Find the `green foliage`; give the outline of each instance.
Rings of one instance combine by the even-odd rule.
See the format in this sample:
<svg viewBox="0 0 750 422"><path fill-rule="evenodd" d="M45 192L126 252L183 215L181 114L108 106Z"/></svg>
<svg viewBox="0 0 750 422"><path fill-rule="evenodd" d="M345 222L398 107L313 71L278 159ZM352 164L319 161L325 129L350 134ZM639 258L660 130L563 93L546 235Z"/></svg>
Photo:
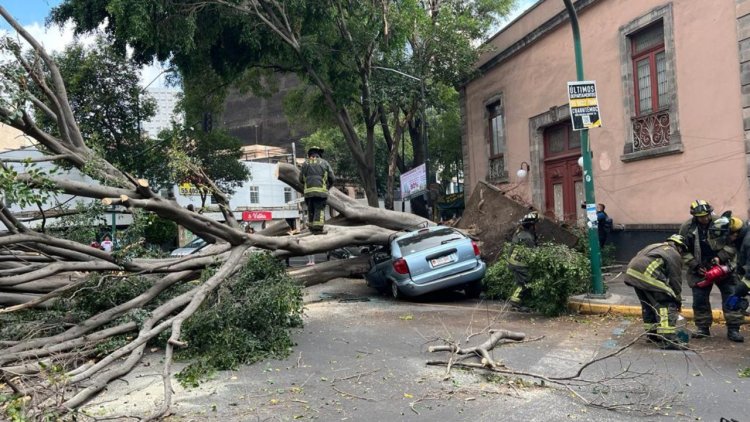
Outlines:
<svg viewBox="0 0 750 422"><path fill-rule="evenodd" d="M146 217L147 221L143 234L147 243L155 245L165 245L172 246L175 242L178 235L178 228L176 223L170 220L164 219L154 214L150 214Z"/></svg>
<svg viewBox="0 0 750 422"><path fill-rule="evenodd" d="M60 172L57 167L45 168L38 166L28 158L18 165L4 165L0 166L0 185L5 201L10 204L17 204L23 208L32 205L42 204L55 195L58 191L49 178L56 175ZM31 180L19 180L18 177L20 173L27 175Z"/></svg>
<svg viewBox="0 0 750 422"><path fill-rule="evenodd" d="M590 263L586 256L564 245L552 244L543 244L536 248L526 248L522 246L516 246L519 250L520 256L528 265L531 281L527 287L529 288L528 296L524 301L524 305L547 316L556 316L566 312L568 296L585 293L589 287L590 273ZM487 289L487 297L497 299L508 299L515 289L512 271L508 269L507 252L489 269L484 281Z"/></svg>
<svg viewBox="0 0 750 422"><path fill-rule="evenodd" d="M88 244L97 239L98 236L105 227L105 221L101 218L106 215L106 208L99 202L94 201L87 203L78 200L73 206L62 210L63 214L48 228L49 233L57 237L73 241L84 244Z"/></svg>
<svg viewBox="0 0 750 422"><path fill-rule="evenodd" d="M615 258L616 254L616 250L615 246L611 243L606 243L601 250L601 263L602 267L613 266L616 262Z"/></svg>
<svg viewBox="0 0 750 422"><path fill-rule="evenodd" d="M452 178L457 177L463 172L463 164L461 140L461 125L458 94L454 88L445 86L435 88L438 92L442 110L438 110L430 117L429 128L429 150L431 165L440 170L441 182L449 182Z"/></svg>
<svg viewBox="0 0 750 422"><path fill-rule="evenodd" d="M82 314L73 309L63 309L62 307L48 310L42 310L30 309L4 314L0 314L0 340L11 341L18 341L30 338L59 334L66 328L66 324L72 322L79 321L82 316Z"/></svg>
<svg viewBox="0 0 750 422"><path fill-rule="evenodd" d="M738 371L738 377L743 378L750 378L750 367L746 367L746 368L739 370Z"/></svg>
<svg viewBox="0 0 750 422"><path fill-rule="evenodd" d="M194 361L176 376L184 385L193 385L200 379L209 375L215 370L233 369L242 364L252 363L268 357L286 357L293 345L289 329L301 326L302 300L301 287L286 274L284 266L269 253L255 253L235 276L225 281L220 287L183 326L183 338L190 346L179 354L180 358Z"/></svg>
<svg viewBox="0 0 750 422"><path fill-rule="evenodd" d="M362 1L345 3L297 0L284 2L283 9L266 0L260 1L259 8L247 8L243 13L231 7L186 8L178 2L163 2L155 0L106 0L98 2L83 0L66 0L53 10L52 20L61 23L72 20L77 32L94 31L102 22L107 21L106 31L121 49L127 44L133 47L135 59L143 63L168 59L179 69L185 86L188 121L192 122L203 112L215 112L230 86L237 85L242 90L249 88L256 93L269 90L268 70L294 72L316 95L306 92L290 100L297 103L295 120L304 114L308 122L317 122L310 129L326 129L334 125L347 133L346 151L364 160L357 175L368 188L373 187L369 169L384 168L378 165L374 145L348 128L361 126L378 127L382 124L376 117L380 108L388 117L385 124L394 132L394 113L409 129L405 138L415 150L421 141L419 110L429 109L432 116L449 113L445 120L435 116L436 132L430 134L440 145L435 155L437 164L449 174L460 160L448 153L457 142L456 99L445 96L443 91L459 84L470 75L481 51L478 47L503 16L510 11L513 0L445 0L434 4L415 0L387 3ZM288 43L269 22L284 22L295 40ZM416 166L425 160L424 154L415 154Z"/></svg>
<svg viewBox="0 0 750 422"><path fill-rule="evenodd" d="M15 395L6 395L0 394L0 411L2 411L1 415L5 416L6 420L10 422L25 422L29 421L25 414L25 404L28 397L26 397Z"/></svg>
<svg viewBox="0 0 750 422"><path fill-rule="evenodd" d="M71 308L76 310L86 315L94 315L101 312L123 303L139 295L147 290L151 285L150 281L142 277L131 276L127 277L114 277L107 275L97 274L93 274L86 283L73 294Z"/></svg>
<svg viewBox="0 0 750 422"><path fill-rule="evenodd" d="M140 69L137 63L129 59L105 37L99 35L91 47L76 42L68 46L63 52L55 54L54 58L65 82L70 104L82 135L87 145L108 161L121 170L149 180L151 186L157 189L170 185L169 172L164 164L169 158L164 148L158 148L158 140L140 136L142 124L155 116L156 102L139 86ZM58 134L57 123L42 112L37 112L36 117L43 128L53 134ZM88 174L95 175L95 171Z"/></svg>
<svg viewBox="0 0 750 422"><path fill-rule="evenodd" d="M162 131L158 137L168 146L170 160L168 165L172 180L191 183L206 195L211 194L211 189L201 172L209 176L219 189L228 194L232 194L234 190L250 177L250 173L247 167L240 161L241 155L241 142L223 131L218 130L206 133L191 127L175 124L171 130Z"/></svg>
<svg viewBox="0 0 750 422"><path fill-rule="evenodd" d="M323 158L327 160L331 165L338 180L342 182L352 182L356 183L358 176L357 163L351 158L351 154L346 145L346 141L340 131L334 128L327 128L318 130L307 137L301 139L302 147L305 151L310 147L314 145L319 146L325 150ZM378 193L383 194L386 189L386 178L388 166L387 161L387 152L385 144L382 140L382 132L376 129L376 136L378 140L375 145L374 158ZM358 131L362 136L364 133L364 128L358 127ZM405 151L410 152L410 147Z"/></svg>

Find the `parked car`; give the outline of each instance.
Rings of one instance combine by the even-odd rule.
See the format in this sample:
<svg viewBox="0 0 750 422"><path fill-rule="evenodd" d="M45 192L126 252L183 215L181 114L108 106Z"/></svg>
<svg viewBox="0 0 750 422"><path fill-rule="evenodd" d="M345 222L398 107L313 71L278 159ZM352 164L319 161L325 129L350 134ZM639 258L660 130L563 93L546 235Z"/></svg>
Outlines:
<svg viewBox="0 0 750 422"><path fill-rule="evenodd" d="M203 248L209 244L206 241L199 237L197 237L182 247L174 250L170 254L170 256L175 257L181 257L196 253Z"/></svg>
<svg viewBox="0 0 750 422"><path fill-rule="evenodd" d="M371 268L365 276L368 285L382 292L388 292L395 298L402 296L417 296L443 289L463 289L467 297L475 298L480 295L482 287L481 281L486 271L486 264L481 260L478 245L468 237L454 228L442 226L434 226L395 236L386 247L372 252L371 261Z"/></svg>
<svg viewBox="0 0 750 422"><path fill-rule="evenodd" d="M355 258L363 254L368 253L374 247L370 246L347 246L339 248L327 252L327 260L336 259L348 259Z"/></svg>

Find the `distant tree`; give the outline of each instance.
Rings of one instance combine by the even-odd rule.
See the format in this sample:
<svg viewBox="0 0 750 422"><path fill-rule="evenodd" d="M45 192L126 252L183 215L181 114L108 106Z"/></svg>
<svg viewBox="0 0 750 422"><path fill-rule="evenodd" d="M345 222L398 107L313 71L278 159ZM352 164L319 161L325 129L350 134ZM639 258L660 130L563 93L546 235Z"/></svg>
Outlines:
<svg viewBox="0 0 750 422"><path fill-rule="evenodd" d="M440 171L440 183L444 184L461 175L463 170L463 157L461 137L460 114L458 99L458 93L453 87L442 86L438 93L440 109L430 116L429 131L429 153L431 162L435 171Z"/></svg>
<svg viewBox="0 0 750 422"><path fill-rule="evenodd" d="M358 178L357 163L352 160L341 131L337 128L330 127L321 129L302 139L302 146L306 152L310 146L319 146L325 150L323 158L330 162L340 186L342 183L358 184ZM379 142L376 143L374 160L376 172L377 188L379 195L385 195L386 189L387 168L388 152L385 144L382 140L382 134L378 132L375 137ZM358 128L359 132L363 132L362 128Z"/></svg>
<svg viewBox="0 0 750 422"><path fill-rule="evenodd" d="M169 58L183 71L208 66L224 80L231 81L246 74L249 69L269 69L294 72L319 92L320 102L327 111L327 123L334 123L342 132L370 205L377 206L378 197L374 156L376 127L383 128L389 154L395 157L400 138L391 133L390 126L395 123L407 128L415 155L415 165L424 162L424 153L418 148L421 138L421 115L416 111L426 109L424 103L434 97L429 90L434 83L455 84L467 75L478 56L477 44L500 16L508 12L513 0L432 0L425 2L414 0L391 1L387 0L345 2L340 0L294 1L257 0L250 2L231 2L211 0L188 4L150 0L112 0L97 2L66 0L53 11L53 20L62 22L72 19L78 32L91 31L107 19L107 31L122 45L127 43L133 46L136 56L145 62L156 58L162 60ZM380 68L395 68L418 79L418 83L395 74L388 77L389 85L379 85L385 71ZM400 88L406 95L395 97L386 95L392 85ZM365 129L363 137L356 129L359 125Z"/></svg>
<svg viewBox="0 0 750 422"><path fill-rule="evenodd" d="M155 115L155 102L139 85L140 66L125 57L109 42L99 35L92 46L88 47L80 43L73 43L54 56L63 77L67 82L69 100L83 136L91 146L117 167L137 177L147 179L155 187L164 187L172 184L167 167L159 164L169 160L159 141L142 135L141 124ZM54 133L57 123L44 113L37 112L36 116L41 126Z"/></svg>

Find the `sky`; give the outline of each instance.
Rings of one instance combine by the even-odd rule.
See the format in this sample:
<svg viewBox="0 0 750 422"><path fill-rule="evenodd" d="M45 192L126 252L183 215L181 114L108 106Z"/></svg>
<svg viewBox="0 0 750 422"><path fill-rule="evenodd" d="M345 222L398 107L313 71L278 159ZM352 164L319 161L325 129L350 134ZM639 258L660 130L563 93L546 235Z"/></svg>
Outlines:
<svg viewBox="0 0 750 422"><path fill-rule="evenodd" d="M30 33L49 51L60 51L68 44L74 41L72 26L69 24L62 28L58 26L46 27L44 23L52 8L60 4L63 0L2 0L0 4ZM162 71L170 66L155 62L142 69L141 86L160 87L165 87L165 76ZM505 20L498 29L503 27L536 2L538 0L517 0L517 4L513 11ZM10 30L10 26L4 20L0 18L0 31ZM91 41L92 37L85 37L79 40L85 44Z"/></svg>
<svg viewBox="0 0 750 422"><path fill-rule="evenodd" d="M62 28L58 26L45 27L45 21L52 8L60 4L63 0L0 0L0 4L35 38L49 51L62 51L64 47L74 41L73 29L71 23ZM141 85L157 88L165 87L165 75L161 72L169 66L156 62L142 68L141 77ZM12 27L0 17L0 31L8 31ZM87 45L93 40L93 36L86 36L78 40Z"/></svg>

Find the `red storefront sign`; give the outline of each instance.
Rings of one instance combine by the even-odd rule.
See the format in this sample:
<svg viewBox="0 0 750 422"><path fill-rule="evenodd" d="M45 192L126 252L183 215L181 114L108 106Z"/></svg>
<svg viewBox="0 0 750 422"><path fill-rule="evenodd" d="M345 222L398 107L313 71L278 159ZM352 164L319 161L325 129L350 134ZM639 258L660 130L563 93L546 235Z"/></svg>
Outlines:
<svg viewBox="0 0 750 422"><path fill-rule="evenodd" d="M242 221L264 221L272 219L272 212L268 211L242 211Z"/></svg>

